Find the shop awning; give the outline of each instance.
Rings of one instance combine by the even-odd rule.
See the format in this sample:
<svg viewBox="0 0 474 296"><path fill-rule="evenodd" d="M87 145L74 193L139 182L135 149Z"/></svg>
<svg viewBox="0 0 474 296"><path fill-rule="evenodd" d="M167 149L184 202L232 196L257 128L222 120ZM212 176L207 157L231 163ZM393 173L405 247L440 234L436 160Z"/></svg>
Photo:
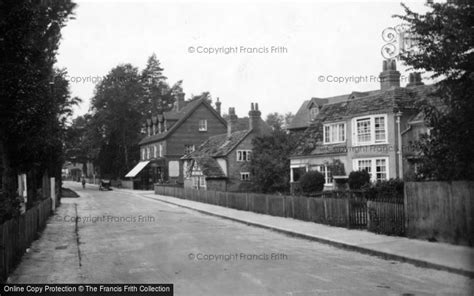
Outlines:
<svg viewBox="0 0 474 296"><path fill-rule="evenodd" d="M142 170L144 169L149 162L150 161L141 161L143 162L139 162L125 177L129 178L130 177L132 178L136 176Z"/></svg>

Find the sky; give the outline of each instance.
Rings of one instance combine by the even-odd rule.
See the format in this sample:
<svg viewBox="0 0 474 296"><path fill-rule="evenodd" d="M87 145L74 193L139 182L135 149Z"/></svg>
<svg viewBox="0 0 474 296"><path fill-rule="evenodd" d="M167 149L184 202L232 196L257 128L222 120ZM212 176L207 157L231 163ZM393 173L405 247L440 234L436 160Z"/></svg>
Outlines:
<svg viewBox="0 0 474 296"><path fill-rule="evenodd" d="M240 117L247 115L252 102L257 102L264 117L269 113L296 113L301 104L312 97L324 98L359 91L375 90L381 86L378 80L384 58L380 52L385 43L381 36L384 29L400 24L401 20L393 18L393 14L404 14L399 1L294 1L290 2L266 1L188 1L78 1L74 16L63 29L56 66L67 69L72 95L80 97L84 101L75 111L75 115L82 115L88 111L97 81L117 65L129 63L143 70L149 56L155 53L161 64L170 85L182 79L186 99L209 90L214 101L218 98L222 103L223 113L233 106ZM423 1L405 1L411 9L420 12L427 11ZM406 85L409 73L399 60L397 65L401 75L401 86Z"/></svg>

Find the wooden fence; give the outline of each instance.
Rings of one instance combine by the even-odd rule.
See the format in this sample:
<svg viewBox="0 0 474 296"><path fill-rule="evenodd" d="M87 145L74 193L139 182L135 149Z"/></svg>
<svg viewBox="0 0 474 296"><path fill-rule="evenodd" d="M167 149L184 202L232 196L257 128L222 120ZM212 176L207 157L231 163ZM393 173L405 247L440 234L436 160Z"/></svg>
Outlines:
<svg viewBox="0 0 474 296"><path fill-rule="evenodd" d="M407 236L413 238L426 239L464 245L474 246L474 182L470 181L457 181L455 182L406 182L405 186L406 222Z"/></svg>
<svg viewBox="0 0 474 296"><path fill-rule="evenodd" d="M396 200L379 198L369 199L364 191L327 191L312 197L275 195L251 193L220 192L159 185L155 185L155 194L170 196L231 208L276 216L285 217L348 228L367 229L374 232L395 235L403 235L405 231L403 197Z"/></svg>
<svg viewBox="0 0 474 296"><path fill-rule="evenodd" d="M7 221L0 225L0 282L4 281L12 270L14 266L18 263L28 247L37 237L37 233L45 227L47 220L51 213L52 200L48 198L32 208L26 211L23 215Z"/></svg>

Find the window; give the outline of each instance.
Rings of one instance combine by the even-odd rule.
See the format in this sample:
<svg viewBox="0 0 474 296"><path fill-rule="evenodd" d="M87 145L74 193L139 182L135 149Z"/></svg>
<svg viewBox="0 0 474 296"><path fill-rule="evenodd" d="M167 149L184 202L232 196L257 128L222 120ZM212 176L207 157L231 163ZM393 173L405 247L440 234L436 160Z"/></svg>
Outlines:
<svg viewBox="0 0 474 296"><path fill-rule="evenodd" d="M184 148L184 154L186 155L194 151L195 150L195 146L193 145L185 145Z"/></svg>
<svg viewBox="0 0 474 296"><path fill-rule="evenodd" d="M237 161L250 161L251 150L237 150Z"/></svg>
<svg viewBox="0 0 474 296"><path fill-rule="evenodd" d="M207 131L207 120L199 120L199 131Z"/></svg>
<svg viewBox="0 0 474 296"><path fill-rule="evenodd" d="M339 143L345 142L345 123L336 123L332 124L325 124L324 127L324 143L326 144Z"/></svg>
<svg viewBox="0 0 474 296"><path fill-rule="evenodd" d="M145 148L143 148L141 149L142 155L142 160L145 160L146 156Z"/></svg>
<svg viewBox="0 0 474 296"><path fill-rule="evenodd" d="M159 144L159 157L163 157L163 148L162 144Z"/></svg>
<svg viewBox="0 0 474 296"><path fill-rule="evenodd" d="M147 153L146 151L147 155L147 159L150 159L150 147L147 147L146 149Z"/></svg>
<svg viewBox="0 0 474 296"><path fill-rule="evenodd" d="M313 120L314 120L319 113L319 108L318 106L314 106L310 108L310 119Z"/></svg>
<svg viewBox="0 0 474 296"><path fill-rule="evenodd" d="M155 144L153 147L153 157L156 158L157 158L157 147Z"/></svg>
<svg viewBox="0 0 474 296"><path fill-rule="evenodd" d="M354 145L365 145L385 143L387 142L387 119L386 115L377 115L373 116L359 118L355 118L353 121L354 131L355 136L354 139Z"/></svg>
<svg viewBox="0 0 474 296"><path fill-rule="evenodd" d="M381 181L389 179L388 170L388 157L380 158L359 159L355 159L353 162L354 170L367 170L371 177L371 181Z"/></svg>
<svg viewBox="0 0 474 296"><path fill-rule="evenodd" d="M315 165L317 166L312 166L311 165L310 170L316 170L320 172L324 175L325 180L325 184L328 185L332 184L333 182L332 172L330 168L326 165Z"/></svg>
<svg viewBox="0 0 474 296"><path fill-rule="evenodd" d="M193 183L193 188L198 189L199 187L199 177L195 176L196 177L192 177Z"/></svg>
<svg viewBox="0 0 474 296"><path fill-rule="evenodd" d="M250 173L248 172L241 172L240 174L241 178L239 178L243 181L249 181L250 179Z"/></svg>

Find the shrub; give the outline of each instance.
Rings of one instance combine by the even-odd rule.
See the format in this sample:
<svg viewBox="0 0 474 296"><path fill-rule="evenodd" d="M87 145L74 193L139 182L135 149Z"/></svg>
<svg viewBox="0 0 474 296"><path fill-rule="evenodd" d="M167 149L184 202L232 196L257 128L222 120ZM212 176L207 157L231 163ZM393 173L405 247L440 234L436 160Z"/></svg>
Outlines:
<svg viewBox="0 0 474 296"><path fill-rule="evenodd" d="M309 171L302 176L300 180L301 190L302 188L303 193L308 194L314 193L316 192L320 192L324 189L325 179L323 174L317 171Z"/></svg>
<svg viewBox="0 0 474 296"><path fill-rule="evenodd" d="M391 179L384 181L379 181L372 185L370 189L369 190L371 193L373 197L390 198L403 198L404 190L404 182L401 180L397 178L398 179Z"/></svg>
<svg viewBox="0 0 474 296"><path fill-rule="evenodd" d="M367 185L370 184L370 174L366 171L368 170L363 170L361 171L352 171L349 175L348 184L349 182L349 188L352 189L358 190Z"/></svg>

